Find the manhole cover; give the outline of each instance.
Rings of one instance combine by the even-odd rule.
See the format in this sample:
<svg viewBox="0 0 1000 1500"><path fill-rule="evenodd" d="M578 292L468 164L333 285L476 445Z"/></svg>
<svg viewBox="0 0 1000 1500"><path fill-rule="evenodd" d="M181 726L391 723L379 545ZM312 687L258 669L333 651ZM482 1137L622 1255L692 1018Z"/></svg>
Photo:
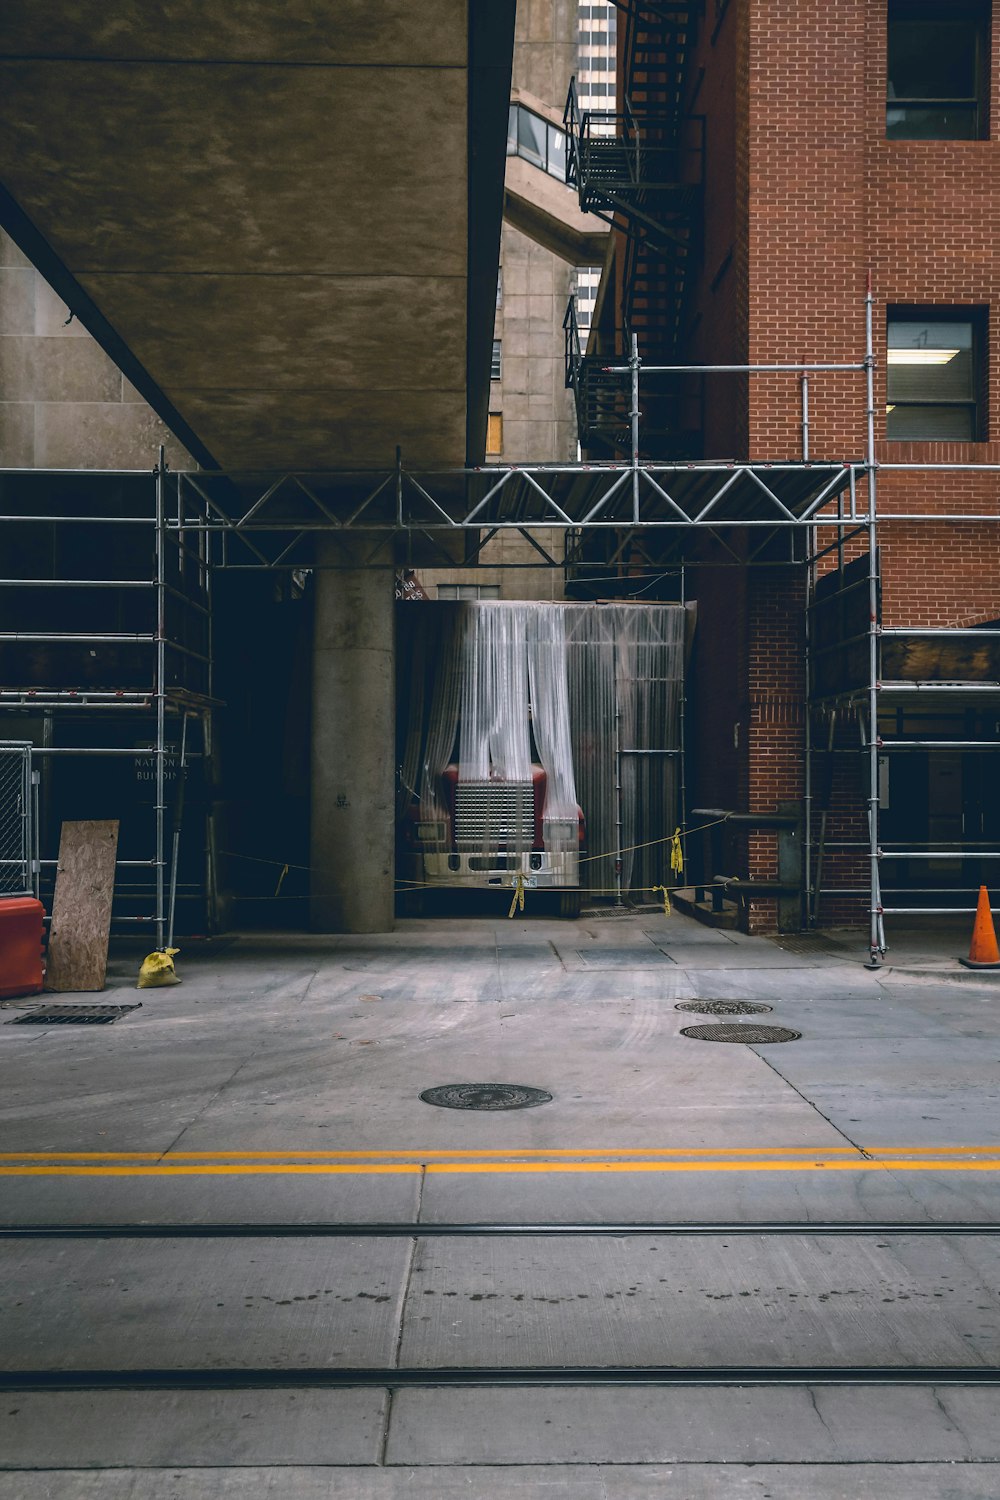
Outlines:
<svg viewBox="0 0 1000 1500"><path fill-rule="evenodd" d="M36 1007L17 1017L10 1024L111 1024L122 1016L142 1005L140 1001L138 1005L57 1005Z"/></svg>
<svg viewBox="0 0 1000 1500"><path fill-rule="evenodd" d="M485 1111L527 1108L551 1102L552 1096L548 1092L528 1086L499 1083L468 1083L439 1086L420 1093L421 1100L435 1106L457 1109Z"/></svg>
<svg viewBox="0 0 1000 1500"><path fill-rule="evenodd" d="M737 1015L760 1014L771 1012L773 1007L765 1004L734 1000L704 1000L678 1003L674 1008L680 1011L709 1015Z"/></svg>
<svg viewBox="0 0 1000 1500"><path fill-rule="evenodd" d="M801 1038L801 1033L784 1027L750 1023L731 1022L690 1026L681 1029L681 1034L690 1038L707 1041L752 1044L787 1042Z"/></svg>

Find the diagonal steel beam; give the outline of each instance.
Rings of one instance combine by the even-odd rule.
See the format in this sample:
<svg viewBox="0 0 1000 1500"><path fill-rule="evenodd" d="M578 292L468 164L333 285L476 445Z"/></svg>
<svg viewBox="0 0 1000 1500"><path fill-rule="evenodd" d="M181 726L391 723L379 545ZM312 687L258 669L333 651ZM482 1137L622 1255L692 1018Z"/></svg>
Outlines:
<svg viewBox="0 0 1000 1500"><path fill-rule="evenodd" d="M572 526L574 524L570 516L563 511L541 486L535 480L529 470L519 470L521 474L538 493L559 518L567 524Z"/></svg>
<svg viewBox="0 0 1000 1500"><path fill-rule="evenodd" d="M386 487L395 476L393 472L386 475L376 487L356 509L343 524L345 528L350 528L368 506Z"/></svg>
<svg viewBox="0 0 1000 1500"><path fill-rule="evenodd" d="M465 518L466 525L472 521L481 510L485 507L495 494L502 489L515 471L508 468L496 484L491 487L486 494L467 514Z"/></svg>
<svg viewBox="0 0 1000 1500"><path fill-rule="evenodd" d="M576 524L580 526L585 526L595 518L608 503L617 491L631 476L631 469L625 469L605 493L585 516Z"/></svg>
<svg viewBox="0 0 1000 1500"><path fill-rule="evenodd" d="M691 518L693 524L701 524L705 518L733 485L738 481L744 471L742 468L737 468L721 486L708 502Z"/></svg>
<svg viewBox="0 0 1000 1500"><path fill-rule="evenodd" d="M337 517L298 475L291 475L292 479L298 487L333 525L339 527L341 523Z"/></svg>
<svg viewBox="0 0 1000 1500"><path fill-rule="evenodd" d="M531 534L528 530L523 527L518 527L517 530L542 557L549 566L556 567L561 566L549 553Z"/></svg>
<svg viewBox="0 0 1000 1500"><path fill-rule="evenodd" d="M774 504L778 509L789 521L795 522L799 519L795 515L760 478L753 468L748 467L745 471L747 475Z"/></svg>
<svg viewBox="0 0 1000 1500"><path fill-rule="evenodd" d="M404 482L408 481L424 498L432 507L448 523L449 527L459 528L463 523L455 521L433 498L412 474L404 471Z"/></svg>
<svg viewBox="0 0 1000 1500"><path fill-rule="evenodd" d="M640 471L641 477L645 478L648 483L672 509L681 519L690 523L693 518L672 497L648 471Z"/></svg>
<svg viewBox="0 0 1000 1500"><path fill-rule="evenodd" d="M178 479L186 482L199 494L208 508L218 517L226 531L237 537L260 562L269 567L271 564L267 556L256 547L213 498L197 482L191 474L179 474Z"/></svg>

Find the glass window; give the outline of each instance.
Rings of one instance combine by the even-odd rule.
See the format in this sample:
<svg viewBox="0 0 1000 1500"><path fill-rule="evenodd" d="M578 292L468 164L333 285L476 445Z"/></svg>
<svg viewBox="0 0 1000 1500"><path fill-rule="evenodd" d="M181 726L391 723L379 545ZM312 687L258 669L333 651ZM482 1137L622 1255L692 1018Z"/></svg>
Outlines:
<svg viewBox="0 0 1000 1500"><path fill-rule="evenodd" d="M437 598L442 599L498 599L500 595L500 585L470 584L437 584Z"/></svg>
<svg viewBox="0 0 1000 1500"><path fill-rule="evenodd" d="M543 170L546 165L546 121L521 107L517 112L518 154Z"/></svg>
<svg viewBox="0 0 1000 1500"><path fill-rule="evenodd" d="M509 106L506 154L510 156L517 154L518 148L517 132L518 106L512 104Z"/></svg>
<svg viewBox="0 0 1000 1500"><path fill-rule="evenodd" d="M886 434L889 439L974 441L977 437L976 319L961 315L958 310L921 316L918 311L908 310L895 315L890 309L888 325Z"/></svg>
<svg viewBox="0 0 1000 1500"><path fill-rule="evenodd" d="M547 141L547 169L549 174L565 182L566 168L566 140L564 132L550 124L546 127Z"/></svg>
<svg viewBox="0 0 1000 1500"><path fill-rule="evenodd" d="M492 343L492 347L491 370L490 377L492 381L500 381L502 374L502 341L499 339L494 339Z"/></svg>
<svg viewBox="0 0 1000 1500"><path fill-rule="evenodd" d="M949 5L890 4L888 30L887 137L895 139L974 139L984 133L983 82L985 19L981 6L963 6L958 0Z"/></svg>

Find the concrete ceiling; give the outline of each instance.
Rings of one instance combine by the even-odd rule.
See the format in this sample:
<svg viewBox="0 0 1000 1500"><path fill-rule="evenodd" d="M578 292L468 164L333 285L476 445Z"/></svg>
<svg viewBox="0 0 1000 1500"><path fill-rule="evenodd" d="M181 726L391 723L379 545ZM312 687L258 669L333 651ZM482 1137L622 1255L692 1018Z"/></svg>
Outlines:
<svg viewBox="0 0 1000 1500"><path fill-rule="evenodd" d="M380 466L392 461L399 442L410 465L433 466L479 459L485 427L513 25L513 0L185 0L6 0L0 15L0 162L5 226L197 456L229 468Z"/></svg>

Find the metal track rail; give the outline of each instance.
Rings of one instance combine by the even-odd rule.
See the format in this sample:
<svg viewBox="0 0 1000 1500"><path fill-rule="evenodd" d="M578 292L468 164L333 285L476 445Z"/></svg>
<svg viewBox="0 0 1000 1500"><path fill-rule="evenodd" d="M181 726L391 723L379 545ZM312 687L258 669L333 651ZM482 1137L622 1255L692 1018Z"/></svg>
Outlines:
<svg viewBox="0 0 1000 1500"><path fill-rule="evenodd" d="M557 1237L708 1236L841 1236L960 1235L987 1236L1000 1234L999 1223L976 1221L947 1222L923 1221L805 1221L775 1222L751 1221L741 1222L503 1223L494 1222L466 1223L366 1222L111 1224L52 1224L0 1226L0 1240L286 1238L407 1238L552 1236Z"/></svg>
<svg viewBox="0 0 1000 1500"><path fill-rule="evenodd" d="M103 1370L29 1370L0 1372L0 1391L207 1390L373 1387L394 1389L419 1387L608 1386L941 1385L1000 1386L1000 1368L987 1366L935 1366L905 1367L883 1366L810 1367L532 1366L499 1368L470 1366L426 1368L187 1368Z"/></svg>
<svg viewBox="0 0 1000 1500"><path fill-rule="evenodd" d="M388 1389L450 1387L625 1386L924 1385L1000 1386L1000 1367L990 1366L610 1366L540 1366L504 1367L241 1368L36 1369L0 1371L0 1391L225 1390L374 1387ZM1000 1224L978 1222L757 1221L753 1222L619 1223L457 1223L365 1222L152 1224L61 1224L0 1226L0 1240L103 1239L311 1238L315 1237L390 1238L548 1236L575 1237L673 1236L904 1235L997 1235Z"/></svg>

